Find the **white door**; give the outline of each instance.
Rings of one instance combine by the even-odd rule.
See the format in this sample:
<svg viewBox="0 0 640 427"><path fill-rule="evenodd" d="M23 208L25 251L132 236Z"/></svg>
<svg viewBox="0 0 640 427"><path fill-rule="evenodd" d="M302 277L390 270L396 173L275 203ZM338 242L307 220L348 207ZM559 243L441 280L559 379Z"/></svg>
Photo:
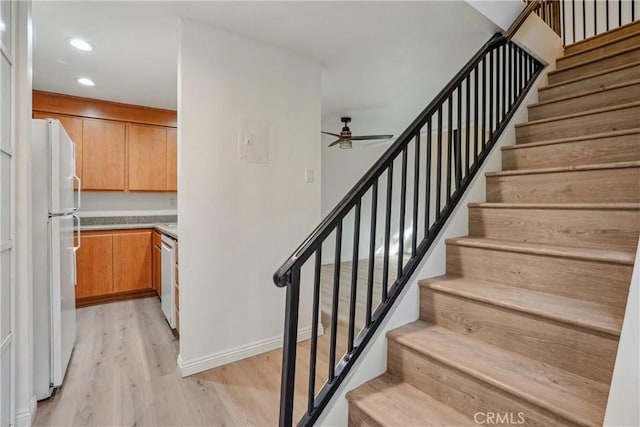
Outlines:
<svg viewBox="0 0 640 427"><path fill-rule="evenodd" d="M14 85L12 47L13 41L11 37L13 29L12 24L15 20L15 4L6 0L0 0L0 427L12 425L14 420L13 396L14 387L12 375L13 369L13 309L14 287L12 270L14 265L13 254L13 220L12 216L13 164L14 133L12 127L14 122L12 89Z"/></svg>
<svg viewBox="0 0 640 427"><path fill-rule="evenodd" d="M50 254L51 293L52 363L52 382L54 387L61 385L73 350L76 334L75 279L75 257L73 231L74 227L73 217L70 215L57 217L51 217L49 223L50 243L51 247Z"/></svg>

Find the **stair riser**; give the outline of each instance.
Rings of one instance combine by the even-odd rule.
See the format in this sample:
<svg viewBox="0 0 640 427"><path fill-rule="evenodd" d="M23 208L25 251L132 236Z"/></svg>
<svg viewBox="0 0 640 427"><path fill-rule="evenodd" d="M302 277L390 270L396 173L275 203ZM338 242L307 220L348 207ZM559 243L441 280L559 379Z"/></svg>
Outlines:
<svg viewBox="0 0 640 427"><path fill-rule="evenodd" d="M557 102L529 107L528 112L528 120L539 120L601 108L620 105L637 101L640 97L640 83L637 84L624 86L592 94Z"/></svg>
<svg viewBox="0 0 640 427"><path fill-rule="evenodd" d="M640 134L631 134L595 139L574 141L555 144L516 148L502 151L502 171L532 169L550 167L562 167L588 165L640 160Z"/></svg>
<svg viewBox="0 0 640 427"><path fill-rule="evenodd" d="M640 33L624 38L603 46L600 46L592 50L584 51L582 53L575 55L562 57L557 60L557 68L559 69L591 60L596 59L605 55L632 47L640 46Z"/></svg>
<svg viewBox="0 0 640 427"><path fill-rule="evenodd" d="M613 249L635 253L640 227L640 210L584 210L562 209L521 209L469 207L469 236L501 240Z"/></svg>
<svg viewBox="0 0 640 427"><path fill-rule="evenodd" d="M590 78L564 84L546 89L542 88L538 93L538 98L539 102L547 101L605 88L615 84L619 84L636 80L640 74L640 65L625 68L595 76Z"/></svg>
<svg viewBox="0 0 640 427"><path fill-rule="evenodd" d="M564 69L548 73L548 85L556 84L568 80L589 75L601 71L638 61L640 60L640 49L634 49L617 55L601 59L602 60L587 63L571 68Z"/></svg>
<svg viewBox="0 0 640 427"><path fill-rule="evenodd" d="M382 425L374 420L368 415L354 404L349 403L348 410L348 427L382 427Z"/></svg>
<svg viewBox="0 0 640 427"><path fill-rule="evenodd" d="M487 202L524 203L631 203L640 202L640 167L630 168L585 170L542 173L505 176L491 176L486 178Z"/></svg>
<svg viewBox="0 0 640 427"><path fill-rule="evenodd" d="M448 244L446 258L447 274L453 276L462 276L475 279L506 284L542 292L589 301L624 309L633 266L578 259L485 249Z"/></svg>
<svg viewBox="0 0 640 427"><path fill-rule="evenodd" d="M524 419L523 426L575 425L537 406L516 397L429 357L415 352L390 339L388 343L388 371L392 374L454 408L458 411L472 418L478 413L513 413L514 420L519 421L518 413L522 411Z"/></svg>
<svg viewBox="0 0 640 427"><path fill-rule="evenodd" d="M516 126L516 142L520 144L534 142L539 142L572 137L576 137L627 129L632 129L638 127L638 117L640 117L640 106L635 105L623 108L556 120L545 122L528 124L520 126Z"/></svg>
<svg viewBox="0 0 640 427"><path fill-rule="evenodd" d="M614 29L608 32L575 44L570 45L565 47L564 51L565 55L568 55L596 47L601 46L614 40L617 40L640 31L640 22L636 22Z"/></svg>
<svg viewBox="0 0 640 427"><path fill-rule="evenodd" d="M453 331L523 355L573 373L601 382L610 382L617 346L617 339L608 335L585 331L570 325L558 323L536 316L436 291L421 287L420 311L421 319L437 324Z"/></svg>

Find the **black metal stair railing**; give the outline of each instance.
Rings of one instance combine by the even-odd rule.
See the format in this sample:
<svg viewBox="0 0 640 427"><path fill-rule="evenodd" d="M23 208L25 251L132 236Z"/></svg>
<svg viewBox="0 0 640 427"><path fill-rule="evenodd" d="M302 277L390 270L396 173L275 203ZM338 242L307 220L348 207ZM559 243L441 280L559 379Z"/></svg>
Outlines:
<svg viewBox="0 0 640 427"><path fill-rule="evenodd" d="M275 285L286 288L286 304L279 425L290 426L296 412L301 426L311 425L318 417L382 322L432 244L484 161L543 68L542 63L502 34L495 34L469 61L358 182L274 275ZM301 289L311 302L311 313L304 312L305 322L311 321L311 335L308 341L298 343L298 323L301 307L308 307L308 301L300 302ZM319 323L323 317L326 329L323 336L318 336Z"/></svg>
<svg viewBox="0 0 640 427"><path fill-rule="evenodd" d="M536 12L562 39L565 46L606 32L610 30L636 21L636 0L542 0ZM540 1L538 0L524 0L528 3Z"/></svg>

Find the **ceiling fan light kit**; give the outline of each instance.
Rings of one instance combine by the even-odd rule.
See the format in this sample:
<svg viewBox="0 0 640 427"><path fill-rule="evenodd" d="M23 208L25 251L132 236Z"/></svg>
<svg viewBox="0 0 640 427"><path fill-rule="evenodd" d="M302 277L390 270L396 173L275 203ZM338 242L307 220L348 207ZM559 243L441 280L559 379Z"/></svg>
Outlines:
<svg viewBox="0 0 640 427"><path fill-rule="evenodd" d="M328 132L322 132L322 133L333 136L339 138L329 145L329 148L338 144L341 149L352 149L352 141L357 140L391 139L394 135L376 135L356 136L352 136L351 132L347 124L351 122L351 117L342 117L341 122L345 124L339 134Z"/></svg>

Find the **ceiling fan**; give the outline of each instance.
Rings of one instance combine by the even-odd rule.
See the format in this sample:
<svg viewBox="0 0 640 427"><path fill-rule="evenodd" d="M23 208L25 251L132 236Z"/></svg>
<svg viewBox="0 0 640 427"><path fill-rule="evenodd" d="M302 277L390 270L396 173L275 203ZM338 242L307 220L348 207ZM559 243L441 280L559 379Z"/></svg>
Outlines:
<svg viewBox="0 0 640 427"><path fill-rule="evenodd" d="M338 143L341 149L352 149L352 141L363 140L389 139L393 137L393 135L374 135L356 136L352 136L351 132L347 124L352 121L350 117L342 117L340 121L344 123L344 126L339 134L328 132L321 131L322 133L333 136L339 138L328 146L330 147L334 146Z"/></svg>

